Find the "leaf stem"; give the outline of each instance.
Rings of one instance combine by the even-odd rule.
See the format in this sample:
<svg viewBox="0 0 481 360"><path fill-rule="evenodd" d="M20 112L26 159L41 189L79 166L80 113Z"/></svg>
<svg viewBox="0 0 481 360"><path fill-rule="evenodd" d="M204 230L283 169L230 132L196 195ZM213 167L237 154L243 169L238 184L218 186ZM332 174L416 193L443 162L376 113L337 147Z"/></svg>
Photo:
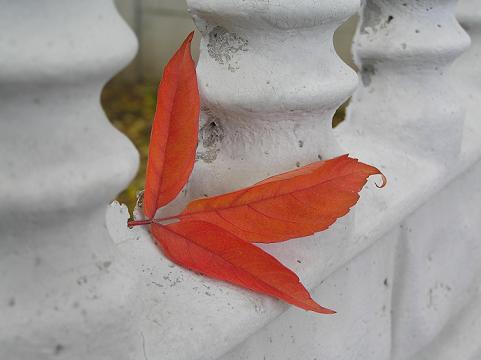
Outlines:
<svg viewBox="0 0 481 360"><path fill-rule="evenodd" d="M151 224L153 220L151 219L147 219L149 220L132 220L128 221L128 227L131 228L135 226L146 225L147 225Z"/></svg>
<svg viewBox="0 0 481 360"><path fill-rule="evenodd" d="M135 226L148 225L152 224L153 223L159 223L163 221L171 220L176 218L180 218L181 216L179 213L178 215L168 216L170 217L152 219L140 220L134 220L128 221L128 227L131 228Z"/></svg>

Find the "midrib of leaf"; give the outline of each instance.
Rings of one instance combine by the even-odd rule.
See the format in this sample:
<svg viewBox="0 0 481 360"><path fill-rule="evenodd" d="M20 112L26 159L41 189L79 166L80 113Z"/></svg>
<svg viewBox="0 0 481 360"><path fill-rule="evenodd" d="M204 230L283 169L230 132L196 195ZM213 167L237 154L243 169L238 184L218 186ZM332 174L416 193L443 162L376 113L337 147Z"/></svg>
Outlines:
<svg viewBox="0 0 481 360"><path fill-rule="evenodd" d="M246 193L242 191L238 198L234 200L228 205L214 209L210 210L204 210L204 209L196 211L184 213L179 214L178 218L183 218L200 213L216 212L222 210L238 208L240 207L267 201L274 198L285 195L291 195L297 192L308 190L321 185L324 185L335 180L344 178L356 174L363 172L359 171L336 177L332 177L316 184L303 188L285 192L280 195L275 195L243 204L235 205L231 204L238 199ZM279 182L282 181L293 180L294 178L279 180ZM220 198L224 195L219 195L210 199ZM351 191L345 190L347 192L356 193L355 191ZM251 187L244 190L247 191L253 188Z"/></svg>
<svg viewBox="0 0 481 360"><path fill-rule="evenodd" d="M173 100L168 109L170 115L172 114L172 110L178 101L177 96L180 84L180 78L182 75L181 71L186 61L185 56L187 52L187 48L185 48L182 54L182 62L176 67L175 76L174 93ZM161 174L159 181L158 191L156 191L156 201L157 203L159 196L162 192L161 190L164 182L165 176L163 173L163 170L165 166L165 161L166 157L165 155L165 151L169 142L170 136L170 129L172 121L172 117L170 116L169 121L166 127L167 133L167 137L165 142L164 151L163 149L164 155L162 161L162 169ZM156 203L156 208L159 205ZM180 77L177 75L181 75Z"/></svg>

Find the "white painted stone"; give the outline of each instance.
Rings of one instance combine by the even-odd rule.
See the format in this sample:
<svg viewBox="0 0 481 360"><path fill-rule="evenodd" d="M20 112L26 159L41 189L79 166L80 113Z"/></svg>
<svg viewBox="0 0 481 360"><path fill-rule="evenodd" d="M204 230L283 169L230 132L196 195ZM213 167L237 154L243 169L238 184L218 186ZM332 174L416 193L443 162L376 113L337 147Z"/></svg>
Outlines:
<svg viewBox="0 0 481 360"><path fill-rule="evenodd" d="M481 5L479 1L475 0L461 0L458 5L457 16L461 24L468 33L472 41L471 47L454 63L454 74L458 81L458 85L457 90L459 91L463 103L466 107L466 116L468 125L465 129L464 136L478 136L476 131L481 125Z"/></svg>
<svg viewBox="0 0 481 360"><path fill-rule="evenodd" d="M373 138L386 149L395 148L403 156L423 157L440 165L446 165L456 159L460 151L463 127L464 110L453 88L449 72L450 65L469 44L469 39L457 22L454 15L455 0L448 1L432 0L367 0L364 5L358 31L354 43L354 59L360 70L361 86L353 97L348 113L350 127L354 128L359 137Z"/></svg>
<svg viewBox="0 0 481 360"><path fill-rule="evenodd" d="M428 202L401 224L402 231L397 252L392 307L392 359L475 359L479 351L479 343L472 334L479 334L478 292L481 261L479 227L479 168L481 129L479 120L470 109L463 128L460 116L464 105L463 92L454 97L454 83L448 73L463 74L465 78L475 79L479 67L474 60L476 52L470 50L467 55L469 66L459 61L454 72L449 71L450 63L467 42L454 21L454 2L405 2L409 11L400 15L403 4L391 1L368 1L363 13L364 22L372 25L366 30L361 26L356 47L358 61L363 67L364 84L356 93L349 109L347 121L337 131L342 144L364 160L380 165L389 179L389 186L382 194L387 212L396 209L399 213L384 214L383 220L396 219L401 220L408 210ZM379 228L385 228L376 213L369 209L369 200L358 205L357 212L357 234L369 218L380 223ZM478 165L470 175L439 193L435 193L440 189L462 169L478 161ZM400 55L403 41L407 51L414 35L406 32L406 20L420 30L414 49L407 57ZM444 63L443 72L439 74L426 69ZM468 85L472 97L478 97L480 93ZM447 32L442 36L435 36L438 28ZM449 160L451 168L448 172L442 168ZM401 16L401 24L394 24Z"/></svg>
<svg viewBox="0 0 481 360"><path fill-rule="evenodd" d="M257 359L273 359L277 360L294 359L342 360L355 359L383 360L389 359L391 350L391 294L394 253L399 233L397 228L367 251L336 271L324 281L312 294L318 298L325 298L334 305L339 314L332 316L322 317L315 314L292 308L251 337L242 344L221 358L222 360Z"/></svg>
<svg viewBox="0 0 481 360"><path fill-rule="evenodd" d="M0 0L0 53L9 55L0 59L0 237L0 359L161 359L165 360L234 359L389 359L479 359L480 353L481 208L481 122L469 109L461 144L456 132L462 128L457 109L453 114L434 112L453 129L453 137L446 136L446 148L438 150L452 161L448 172L439 165L445 162L418 142L420 135L411 129L395 127L413 115L405 99L390 96L402 86L416 87L415 74L424 82L417 92L431 106L452 101L440 86L450 86L446 77L415 65L412 72L396 73L383 62L384 69L371 76L371 84L383 84L387 99L397 110L382 129L375 129L367 120L376 113L372 100L384 98L360 88L366 102L352 105L351 118L335 132L344 149L381 168L390 180L387 189L375 190L371 181L363 191L355 212L319 235L286 243L262 246L299 274L319 302L340 312L331 318L289 308L279 301L192 273L170 263L154 245L145 227L126 228L127 209L114 202L105 216L105 206L129 181L136 167L136 156L130 144L109 126L97 101L101 86L132 57L136 42L108 1L64 2L23 2ZM209 195L246 185L265 176L315 160L318 154L328 157L341 151L329 127L332 112L353 90L356 80L331 50L332 31L360 5L355 1L192 1L188 2L204 37L199 74L204 107L202 124L214 120L223 133L211 126L204 129L199 159L191 185L176 206L206 191ZM417 16L429 4L447 25L442 41L450 40L448 47L433 47L430 52L413 52L413 58L402 62L422 62L426 68L441 60L448 64L467 42L452 17L452 2L419 1L411 21L423 25L418 44L432 44L433 15ZM410 144L383 138L395 129L402 135L412 135ZM480 95L476 83L464 81L473 99ZM427 121L418 131L438 131L435 122ZM396 3L384 1L380 7L401 12ZM400 39L400 33L380 28L388 38ZM390 49L380 41L377 56ZM229 51L208 37L217 35ZM472 68L477 51L467 53ZM455 72L468 79L470 73L459 68ZM438 139L428 139L433 146L439 146Z"/></svg>
<svg viewBox="0 0 481 360"><path fill-rule="evenodd" d="M188 5L198 28L202 34L201 51L198 66L199 86L202 102L201 128L197 162L188 192L188 197L198 197L220 193L248 185L271 175L324 158L332 157L342 152L332 134L331 125L333 112L353 93L357 82L354 72L338 58L333 46L333 34L337 27L357 11L359 7L359 0L325 1L308 0L298 1L287 0L263 1L187 0Z"/></svg>
<svg viewBox="0 0 481 360"><path fill-rule="evenodd" d="M423 247L443 243L441 254L448 257L449 284L465 301L460 303L461 309L452 306L453 297L440 295L435 299L441 308L440 319L449 319L431 325L436 331L409 345L410 353L416 352L420 359L432 359L434 354L442 355L441 359L450 359L446 354L456 353L458 345L463 347L463 354L477 354L479 327L479 305L472 271L479 262L479 249L473 248L479 241L480 196L479 183L481 163L438 194L438 190L473 164L472 158L481 159L481 146L478 141L476 151L463 156L462 161L449 177L441 177L433 170L409 182L409 169L413 169L413 163L401 163L397 171L390 170L392 193L364 190L357 208L355 230L348 239L339 238L340 228L336 226L315 241L298 240L265 248L279 256L281 260L297 272L310 288L322 281L322 285L314 293L314 297L328 306L332 306L340 312L331 318L291 309L276 321L275 318L287 308L268 298L213 280L192 273L170 263L153 244L145 229L137 228L130 230L125 228L126 212L120 213L117 205L110 208L110 225L115 229L124 226L124 235L117 241L121 250L131 259L140 275L142 310L139 316L141 335L138 340L143 345L146 356L150 359L162 352L164 359L213 359L232 349L224 358L237 359L288 359L279 354L279 349L270 345L270 337L278 343L282 340L287 344L294 335L297 345L281 348L293 359L296 351L308 355L321 354L325 359L350 358L358 354L366 357L371 351L373 358L382 358L390 349L391 319L384 316L383 304L389 314L393 309L391 303L402 304L403 299L412 299L429 304L427 294L435 273L412 282L423 286L412 290L402 279L412 279L414 272L421 271L425 263L404 273L398 262L389 260L397 253L406 262L406 253L393 246L397 241L409 239L412 244L419 242ZM432 235L414 234L399 226L403 219L426 201L426 206L409 217L423 224L422 229ZM454 239L460 244L458 251L474 250L467 257L458 256L449 259ZM453 216L449 229L443 232L437 231L440 215L446 217ZM326 258L322 251L338 239L339 245L334 257ZM428 338L437 346L422 348ZM476 359L476 355L466 356L459 359ZM391 299L393 288L397 301ZM386 277L389 290L384 290ZM413 171L421 174L422 167ZM438 276L447 276L441 270ZM464 260L468 266L463 270ZM451 267L457 265L456 273ZM465 293L472 294L469 300ZM449 331L453 328L460 332Z"/></svg>
<svg viewBox="0 0 481 360"><path fill-rule="evenodd" d="M481 355L481 303L480 299L481 277L481 237L480 218L481 189L479 181L481 166L479 162L464 178L460 178L447 189L439 194L402 225L404 233L398 258L397 273L402 274L394 295L393 359L478 359ZM472 46L455 63L453 72L458 82L458 90L462 104L466 106L466 118L463 136L462 152L469 152L473 141L478 143L481 138L481 85L481 4L477 1L459 1L458 18L472 39Z"/></svg>
<svg viewBox="0 0 481 360"><path fill-rule="evenodd" d="M427 360L478 359L481 349L479 338L481 331L481 224L481 182L481 162L478 163L452 183L366 251L361 253L324 280L321 286L313 293L317 297L324 296L337 306L339 313L334 316L321 318L295 309L289 310L220 359L227 360L250 359L274 359L278 360L297 359L412 359Z"/></svg>
<svg viewBox="0 0 481 360"><path fill-rule="evenodd" d="M463 139L463 150L447 174L440 165L444 162L427 155L425 151L407 153L406 147L390 145L375 133L360 137L356 128L348 122L336 132L344 147L365 161L380 167L389 178L389 186L381 191L374 189L371 182L363 191L354 217L343 219L328 231L313 237L264 247L297 272L309 288L316 288L323 280L324 284L315 293L315 298L327 306L332 306L341 312L335 318L321 317L291 309L276 320L286 307L271 299L193 274L174 265L163 258L143 229L128 230L129 235L118 240L120 249L132 259L134 265L142 275L144 311L141 318L142 344L147 359L162 353L165 359L263 359L282 360L302 355L325 358L385 358L391 353L392 321L397 320L383 315L383 304L390 315L393 303L402 310L403 296L393 302L391 290L400 284L397 294L410 290L400 280L404 275L390 259L399 252L395 242L400 240L400 223L424 204L434 200L440 190L481 158L481 145L477 136L480 128ZM215 135L206 142L214 147L201 148L194 176L186 194L177 201L178 207L189 198L202 195L202 191L212 194L246 185L270 173L285 170L302 153L294 154L289 134L292 116L284 113L283 100L296 102L309 109L309 96L295 98L284 93L292 89L283 74L284 86L276 88L280 96L265 87L265 74L282 75L270 69L292 68L291 63L297 60L282 47L285 29L271 28L271 15L257 11L258 18L248 11L267 4L237 2L197 1L191 3L198 27L205 29L199 71L203 102L214 108L204 109L202 122L213 116L223 126L223 133L211 126L209 131ZM234 56L221 58L223 65L208 56L209 24L220 24L232 34L248 34L251 43L261 42L266 47L253 47L257 52L238 50ZM436 341L454 313L447 299L439 322L421 336L409 352L421 354L426 340ZM478 216L475 207L479 200L467 192L452 197L453 205L468 202L474 224ZM324 127L310 131L328 131L315 141L319 149L339 149L329 130ZM473 172L460 180L455 190L452 186L443 191L457 193L464 188L477 191L473 184L479 175ZM435 229L437 223L426 210L420 210L419 223L432 224L430 229ZM443 200L432 205L445 216L450 213L450 201ZM449 243L453 234L463 234L464 223L459 223L446 233L445 243ZM425 293L432 278L418 279L421 284L413 296ZM264 148L275 149L274 158L264 163L262 152L255 150ZM433 239L420 236L412 239L429 248ZM460 31L459 44L453 51L457 54L466 44L464 35ZM452 19L452 6L443 12L457 31L458 27ZM455 324L469 332L477 329L465 321ZM462 128L455 120L460 113L445 117L446 122ZM435 89L440 84L434 76L424 90ZM281 348L271 345L269 337L285 342ZM274 47L261 41L268 37L281 43ZM457 148L442 150L456 159ZM300 344L286 346L293 335ZM307 123L295 112L300 128ZM245 62L254 75L247 71L239 75ZM216 141L220 137L229 139L228 146ZM275 116L290 120L275 124ZM467 288L464 282L455 279L460 288ZM473 238L466 237L462 243L471 244ZM477 234L473 224L468 234ZM334 290L336 285L342 289L342 295ZM304 54L311 54L311 49L303 48ZM285 143L289 144L286 151L279 146ZM344 272L345 265L356 270ZM233 35L229 41L241 41ZM475 305L470 314L477 314ZM288 31L298 35L298 29ZM397 281L391 281L395 271ZM383 284L387 277L388 290ZM319 122L327 120L318 115ZM438 61L433 55L429 61ZM476 348L471 341L469 349ZM454 348L446 346L448 352Z"/></svg>
<svg viewBox="0 0 481 360"><path fill-rule="evenodd" d="M129 275L129 264L119 257L105 226L105 206L129 183L137 168L137 154L130 142L110 125L101 108L99 98L102 86L132 58L136 49L136 39L118 15L111 1L28 1L0 0L0 27L0 319L0 359L132 359L136 346L130 327L137 283Z"/></svg>
<svg viewBox="0 0 481 360"><path fill-rule="evenodd" d="M396 258L392 308L393 321L392 350L392 359L475 359L474 355L481 350L481 305L480 301L481 279L481 184L481 162L479 162L465 175L461 176L400 224L401 231Z"/></svg>

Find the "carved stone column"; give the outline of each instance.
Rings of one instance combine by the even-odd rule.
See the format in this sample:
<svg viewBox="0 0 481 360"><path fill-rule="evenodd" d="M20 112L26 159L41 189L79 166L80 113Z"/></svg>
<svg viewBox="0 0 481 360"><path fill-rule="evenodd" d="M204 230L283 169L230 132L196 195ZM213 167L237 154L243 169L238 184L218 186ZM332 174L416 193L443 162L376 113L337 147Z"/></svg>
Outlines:
<svg viewBox="0 0 481 360"><path fill-rule="evenodd" d="M465 109L461 93L457 93L452 68L453 61L469 46L469 39L455 18L456 1L434 0L365 0L354 45L356 62L360 69L361 85L354 96L348 112L348 118L339 135L349 134L352 143L357 143L362 152L374 152L384 167L390 182L386 210L411 206L428 190L445 186L446 165L455 170L463 160L462 155ZM451 336L450 330L456 322L459 310L467 304L473 280L478 272L479 255L471 235L474 228L469 215L475 213L459 188L474 189L467 180L457 188L435 192L432 199L399 224L400 233L395 251L395 263L392 285L391 319L392 323L392 347L390 359L437 358L427 351L443 332ZM406 202L406 196L417 187L417 196ZM421 351L426 351L425 356L419 356Z"/></svg>
<svg viewBox="0 0 481 360"><path fill-rule="evenodd" d="M66 359L132 359L133 345L129 321L135 296L135 283L128 267L120 261L105 226L106 205L127 185L137 169L137 154L130 142L110 125L100 105L99 97L103 84L133 58L136 48L135 37L116 12L111 0L64 1L60 0L38 1L0 0L0 27L0 300L0 359L51 359L55 357Z"/></svg>
<svg viewBox="0 0 481 360"><path fill-rule="evenodd" d="M229 191L252 183L273 174L292 169L320 159L338 155L341 151L332 134L331 126L332 116L341 103L347 99L355 88L357 81L354 72L339 59L333 47L332 37L335 29L358 9L360 0L328 1L302 0L247 1L233 0L187 0L188 5L198 28L202 32L201 53L198 65L199 84L202 100L201 127L197 162L189 191L189 197L196 197Z"/></svg>
<svg viewBox="0 0 481 360"><path fill-rule="evenodd" d="M452 63L469 45L469 39L457 22L454 13L456 1L426 0L366 0L363 6L360 23L354 44L355 60L360 69L361 86L355 94L348 112L347 126L351 127L351 132L360 138L379 144L379 151L393 149L405 157L418 157L444 166L457 157L461 146L464 114L464 109L453 88L453 84L449 75L449 69Z"/></svg>

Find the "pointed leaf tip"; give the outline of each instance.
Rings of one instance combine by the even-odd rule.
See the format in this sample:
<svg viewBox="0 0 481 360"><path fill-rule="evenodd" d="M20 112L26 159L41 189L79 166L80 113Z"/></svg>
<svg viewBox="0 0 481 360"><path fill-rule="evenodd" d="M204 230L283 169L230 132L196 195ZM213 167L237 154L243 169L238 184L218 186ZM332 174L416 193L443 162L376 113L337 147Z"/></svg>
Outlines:
<svg viewBox="0 0 481 360"><path fill-rule="evenodd" d="M187 36L185 40L185 42L191 43L193 39L195 32L196 31L191 31L193 32L190 32Z"/></svg>
<svg viewBox="0 0 481 360"><path fill-rule="evenodd" d="M213 278L231 283L235 285L277 298L303 309L323 314L334 314L334 311L321 306L314 301L295 273L286 267L275 258L258 247L242 240L218 226L201 221L183 221L167 225L152 224L151 231L163 253L174 262L186 268Z"/></svg>

